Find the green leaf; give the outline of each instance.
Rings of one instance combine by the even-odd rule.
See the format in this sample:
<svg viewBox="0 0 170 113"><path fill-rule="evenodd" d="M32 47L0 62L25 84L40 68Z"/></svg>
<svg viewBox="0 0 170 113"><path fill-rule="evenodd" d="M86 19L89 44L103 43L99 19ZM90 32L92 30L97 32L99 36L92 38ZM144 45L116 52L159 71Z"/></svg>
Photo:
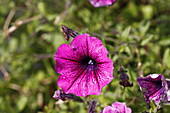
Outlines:
<svg viewBox="0 0 170 113"><path fill-rule="evenodd" d="M141 8L144 18L144 19L148 19L152 18L153 14L154 14L154 10L152 5L143 5Z"/></svg>
<svg viewBox="0 0 170 113"><path fill-rule="evenodd" d="M160 40L158 43L162 46L166 46L170 45L170 38L168 37L165 38L167 39Z"/></svg>
<svg viewBox="0 0 170 113"><path fill-rule="evenodd" d="M147 44L147 42L148 44L150 40L151 41L153 37L153 35L149 35L151 36L145 38L145 39L142 40L141 45L143 46Z"/></svg>
<svg viewBox="0 0 170 113"><path fill-rule="evenodd" d="M118 50L119 53L121 53L125 50L126 46L121 46Z"/></svg>
<svg viewBox="0 0 170 113"><path fill-rule="evenodd" d="M150 102L151 108L149 110L150 113L157 113L157 107L153 101L151 99Z"/></svg>
<svg viewBox="0 0 170 113"><path fill-rule="evenodd" d="M144 35L146 34L146 33L149 29L151 23L149 22L145 23L143 20L141 23L141 27L140 25L139 29L143 36Z"/></svg>
<svg viewBox="0 0 170 113"><path fill-rule="evenodd" d="M126 28L121 35L121 37L126 39L128 37L131 30L131 27L130 26Z"/></svg>
<svg viewBox="0 0 170 113"><path fill-rule="evenodd" d="M20 112L24 109L28 101L28 98L26 96L22 96L18 99L17 103L17 107Z"/></svg>
<svg viewBox="0 0 170 113"><path fill-rule="evenodd" d="M131 55L131 51L129 46L126 46L125 48L125 52L129 54L127 55Z"/></svg>
<svg viewBox="0 0 170 113"><path fill-rule="evenodd" d="M55 31L55 28L52 26L48 24L44 24L44 25L39 26L36 28L36 32L43 31L50 32Z"/></svg>
<svg viewBox="0 0 170 113"><path fill-rule="evenodd" d="M87 24L88 24L92 21L90 20L91 14L91 12L87 9L84 8L84 9L78 11L78 15L81 19L82 18L83 21Z"/></svg>
<svg viewBox="0 0 170 113"><path fill-rule="evenodd" d="M18 44L18 40L13 38L13 40L12 38L9 45L9 49L12 53L13 52L17 49Z"/></svg>
<svg viewBox="0 0 170 113"><path fill-rule="evenodd" d="M46 10L44 2L39 2L38 4L38 8L41 13L44 14L46 13Z"/></svg>
<svg viewBox="0 0 170 113"><path fill-rule="evenodd" d="M163 58L163 62L169 69L170 67L170 48L167 48L164 53Z"/></svg>

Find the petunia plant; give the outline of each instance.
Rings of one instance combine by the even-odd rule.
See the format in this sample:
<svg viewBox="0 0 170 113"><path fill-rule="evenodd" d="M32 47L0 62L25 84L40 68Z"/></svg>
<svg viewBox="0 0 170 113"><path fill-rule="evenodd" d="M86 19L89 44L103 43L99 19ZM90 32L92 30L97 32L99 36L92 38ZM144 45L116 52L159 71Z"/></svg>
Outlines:
<svg viewBox="0 0 170 113"><path fill-rule="evenodd" d="M170 113L170 20L170 0L1 0L0 5L0 104L0 113L86 113L115 112L125 112L129 108L132 113Z"/></svg>
<svg viewBox="0 0 170 113"><path fill-rule="evenodd" d="M62 25L62 29L65 35L66 42L72 37L73 39L70 44L63 44L59 46L54 57L56 64L54 68L56 72L60 74L57 81L57 84L61 89L56 90L53 96L56 100L70 100L70 99L74 101L86 103L88 101L83 99L79 97L88 97L92 95L100 95L102 91L102 88L110 83L114 77L113 74L114 67L113 62L108 56L108 52L106 48L103 44L102 41L95 37L93 37L86 33L82 34L78 32L71 29L64 25ZM150 105L152 100L156 104L157 110L161 108L162 104L170 102L170 83L168 79L166 80L162 74L151 74L145 77L137 77L137 83L139 84L140 88L143 93L145 101ZM116 102L111 105L113 106L108 106L103 109L102 113L131 113L132 111L130 108L126 107L126 103ZM124 70L119 54L117 54L120 67L118 71L120 75L119 80L120 78L119 84L123 86L124 88L133 86L133 83L129 83L129 77L126 70ZM97 104L96 100L91 99L88 103L89 103L88 107L89 105L88 113L95 113L95 109Z"/></svg>

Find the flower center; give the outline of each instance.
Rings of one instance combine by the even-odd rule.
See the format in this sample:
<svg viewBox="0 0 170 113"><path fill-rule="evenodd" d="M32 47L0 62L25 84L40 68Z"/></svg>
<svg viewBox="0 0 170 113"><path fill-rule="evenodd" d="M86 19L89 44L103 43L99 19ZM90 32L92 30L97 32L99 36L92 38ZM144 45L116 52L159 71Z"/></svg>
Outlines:
<svg viewBox="0 0 170 113"><path fill-rule="evenodd" d="M94 59L89 56L86 56L85 58L84 56L80 62L82 67L83 66L85 68L93 68L93 69L97 68L97 63Z"/></svg>

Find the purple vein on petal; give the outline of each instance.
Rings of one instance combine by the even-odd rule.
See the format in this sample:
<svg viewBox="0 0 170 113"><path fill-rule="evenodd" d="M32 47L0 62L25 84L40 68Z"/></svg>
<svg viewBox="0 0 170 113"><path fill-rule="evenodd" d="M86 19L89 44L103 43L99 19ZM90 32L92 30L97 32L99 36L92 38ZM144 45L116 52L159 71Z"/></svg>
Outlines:
<svg viewBox="0 0 170 113"><path fill-rule="evenodd" d="M100 64L109 63L111 62L99 62L96 64Z"/></svg>
<svg viewBox="0 0 170 113"><path fill-rule="evenodd" d="M80 81L79 84L81 84L81 82L87 74L88 72L87 70L86 74L84 74L84 77L83 75ZM86 84L87 82L88 76L87 78L86 76ZM88 67L88 66L87 65L87 67ZM86 85L87 87L87 84Z"/></svg>
<svg viewBox="0 0 170 113"><path fill-rule="evenodd" d="M61 57L56 57L58 58L71 61L74 62L80 62L80 61L72 59L65 58Z"/></svg>
<svg viewBox="0 0 170 113"><path fill-rule="evenodd" d="M73 81L69 87L68 87L67 91L70 89L77 80L86 69L88 67L86 67L82 69L83 70L77 73L79 74L76 74L77 76Z"/></svg>
<svg viewBox="0 0 170 113"><path fill-rule="evenodd" d="M88 38L86 38L86 43L87 51L87 55L90 56L89 53L89 49Z"/></svg>
<svg viewBox="0 0 170 113"><path fill-rule="evenodd" d="M81 53L79 50L79 54L76 54L81 56L79 57L86 56L85 49L84 51L84 46L80 46Z"/></svg>
<svg viewBox="0 0 170 113"><path fill-rule="evenodd" d="M152 96L156 93L154 92L158 92L161 88L160 87L156 89L154 90L156 91L151 91L153 92L149 94L148 97ZM145 80L145 82L150 82L147 80ZM158 82L156 81L151 81L156 83ZM144 87L144 89L145 89L145 88Z"/></svg>
<svg viewBox="0 0 170 113"><path fill-rule="evenodd" d="M159 92L159 89L160 91L163 87L162 88L160 87L156 88L155 87L153 92L153 90L149 90L149 92L143 92L147 100L149 100L149 98L153 96L155 93ZM159 83L159 81L155 81L143 80L149 84L150 82L154 82L155 84ZM147 88L142 88L145 90ZM152 88L151 87L151 89L152 89Z"/></svg>
<svg viewBox="0 0 170 113"><path fill-rule="evenodd" d="M158 90L154 90L156 91L152 93L147 97L150 97L154 95L154 94L160 90L161 89L156 89Z"/></svg>
<svg viewBox="0 0 170 113"><path fill-rule="evenodd" d="M94 70L94 76L97 82L98 86L98 90L100 90L100 85L98 79L98 77L96 73L96 70Z"/></svg>
<svg viewBox="0 0 170 113"><path fill-rule="evenodd" d="M99 68L98 70L98 75L100 75L105 76L101 70ZM97 77L101 80L102 80L100 76Z"/></svg>

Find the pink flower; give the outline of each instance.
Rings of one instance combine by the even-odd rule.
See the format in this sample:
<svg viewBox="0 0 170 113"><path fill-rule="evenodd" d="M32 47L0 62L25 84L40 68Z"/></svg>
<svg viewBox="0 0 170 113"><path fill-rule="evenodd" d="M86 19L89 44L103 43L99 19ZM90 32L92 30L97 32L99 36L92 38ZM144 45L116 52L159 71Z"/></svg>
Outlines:
<svg viewBox="0 0 170 113"><path fill-rule="evenodd" d="M94 7L98 7L111 5L115 2L117 1L115 0L89 0L89 1Z"/></svg>
<svg viewBox="0 0 170 113"><path fill-rule="evenodd" d="M58 49L54 58L56 62L55 71L61 74L59 77L57 82L59 87L61 87L66 94L71 93L75 94L77 96L99 95L100 95L101 88L110 83L113 78L113 62L107 56L108 52L100 40L94 37L91 37L87 34L81 34L83 35L79 35L74 38L70 45L66 44L62 44Z"/></svg>
<svg viewBox="0 0 170 113"><path fill-rule="evenodd" d="M103 111L102 113L131 113L131 109L126 106L126 103L124 103L116 102L111 105L113 106L106 106Z"/></svg>
<svg viewBox="0 0 170 113"><path fill-rule="evenodd" d="M168 89L168 85L166 81L165 80L164 76L161 74L151 74L145 77L138 77L137 81L140 86L145 98L145 101L149 103L151 99L152 100L156 103L156 105L160 105L159 104L161 100L164 101L164 98L167 94Z"/></svg>

